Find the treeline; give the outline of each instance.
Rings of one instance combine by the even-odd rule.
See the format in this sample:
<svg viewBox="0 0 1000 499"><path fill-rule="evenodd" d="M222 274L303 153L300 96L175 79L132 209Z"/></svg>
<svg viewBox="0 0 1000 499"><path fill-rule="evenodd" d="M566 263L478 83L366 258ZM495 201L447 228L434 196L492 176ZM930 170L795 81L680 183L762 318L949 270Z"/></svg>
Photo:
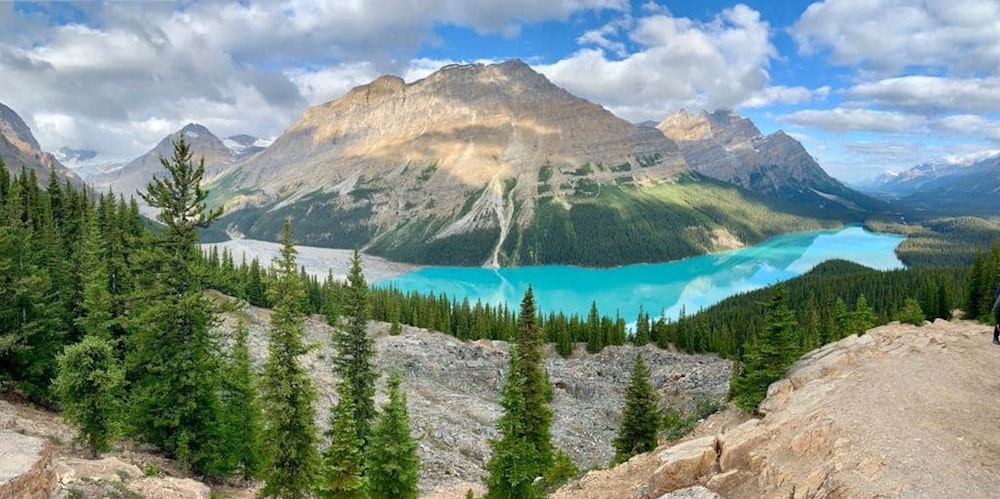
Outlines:
<svg viewBox="0 0 1000 499"><path fill-rule="evenodd" d="M911 225L870 220L865 223L866 228L873 231L897 233L907 237L896 250L897 255L904 264L910 267L971 265L977 251L982 251L995 242L1000 235L1000 219L991 219L968 216L929 219Z"/></svg>

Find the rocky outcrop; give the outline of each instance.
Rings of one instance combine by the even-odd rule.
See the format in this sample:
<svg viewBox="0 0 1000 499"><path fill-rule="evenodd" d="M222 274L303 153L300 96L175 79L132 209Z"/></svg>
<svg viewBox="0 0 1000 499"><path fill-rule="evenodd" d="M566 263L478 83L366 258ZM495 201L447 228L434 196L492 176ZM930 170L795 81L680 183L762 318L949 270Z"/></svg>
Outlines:
<svg viewBox="0 0 1000 499"><path fill-rule="evenodd" d="M649 480L646 497L654 498L696 484L728 498L787 497L985 497L993 495L1000 485L994 469L1000 444L992 401L1000 374L1000 350L989 344L988 329L973 323L939 321L919 327L895 323L873 329L861 336L851 336L806 354L789 369L785 378L773 384L760 408L763 416L725 429L715 435L656 451L661 464Z"/></svg>
<svg viewBox="0 0 1000 499"><path fill-rule="evenodd" d="M170 477L145 477L128 482L127 489L142 498L147 499L211 499L211 489L203 483L191 479Z"/></svg>
<svg viewBox="0 0 1000 499"><path fill-rule="evenodd" d="M788 201L819 207L836 206L843 208L866 210L878 209L881 205L874 200L850 189L828 175L798 141L781 131L765 136L749 119L731 111L720 110L712 113L705 111L695 114L682 110L664 119L657 127L663 134L677 142L689 167L700 173L757 192Z"/></svg>
<svg viewBox="0 0 1000 499"><path fill-rule="evenodd" d="M55 475L52 468L54 449L50 443L41 438L30 436L7 430L0 430L0 499L47 499L52 493L55 483Z"/></svg>

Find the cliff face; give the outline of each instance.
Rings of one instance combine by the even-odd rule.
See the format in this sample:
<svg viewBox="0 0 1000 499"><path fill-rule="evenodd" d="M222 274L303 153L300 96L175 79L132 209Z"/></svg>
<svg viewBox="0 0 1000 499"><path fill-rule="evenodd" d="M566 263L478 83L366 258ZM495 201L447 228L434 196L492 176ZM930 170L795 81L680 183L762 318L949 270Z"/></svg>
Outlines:
<svg viewBox="0 0 1000 499"><path fill-rule="evenodd" d="M18 174L23 169L35 172L40 184L46 185L51 171L55 171L60 182L68 180L76 187L81 187L83 184L79 177L64 166L51 154L43 151L28 127L18 114L7 106L0 104L0 156L9 171L13 174Z"/></svg>

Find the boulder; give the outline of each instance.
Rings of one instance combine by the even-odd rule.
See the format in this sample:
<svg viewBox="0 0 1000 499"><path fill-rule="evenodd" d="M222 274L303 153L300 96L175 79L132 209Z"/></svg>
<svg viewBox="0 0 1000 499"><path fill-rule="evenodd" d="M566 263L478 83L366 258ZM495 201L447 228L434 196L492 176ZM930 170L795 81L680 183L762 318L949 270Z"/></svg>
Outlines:
<svg viewBox="0 0 1000 499"><path fill-rule="evenodd" d="M759 462L754 456L754 451L770 438L770 432L760 425L760 419L751 419L718 436L718 444L720 451L719 463L722 472L739 469L759 470Z"/></svg>
<svg viewBox="0 0 1000 499"><path fill-rule="evenodd" d="M693 486L702 477L713 472L716 466L717 452L717 437L709 436L682 443L669 448L660 453L660 465L649 481L650 497L659 497L669 492Z"/></svg>
<svg viewBox="0 0 1000 499"><path fill-rule="evenodd" d="M657 499L721 499L720 495L702 486L696 486L678 490L662 495Z"/></svg>

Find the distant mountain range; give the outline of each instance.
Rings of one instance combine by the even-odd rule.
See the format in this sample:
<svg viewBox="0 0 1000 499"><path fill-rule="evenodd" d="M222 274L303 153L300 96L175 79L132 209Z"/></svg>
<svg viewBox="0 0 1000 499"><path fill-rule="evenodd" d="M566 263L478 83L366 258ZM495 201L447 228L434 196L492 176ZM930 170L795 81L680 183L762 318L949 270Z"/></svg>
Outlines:
<svg viewBox="0 0 1000 499"><path fill-rule="evenodd" d="M42 151L37 141L28 127L17 113L7 106L0 104L0 156L9 171L17 175L22 169L34 172L40 184L46 184L53 170L61 182L67 180L77 186L83 186L83 182L79 177L64 166L53 154Z"/></svg>
<svg viewBox="0 0 1000 499"><path fill-rule="evenodd" d="M896 174L879 176L865 189L873 195L891 200L896 209L911 211L918 213L987 215L995 216L1000 210L1000 153L965 161L941 161L922 164Z"/></svg>

